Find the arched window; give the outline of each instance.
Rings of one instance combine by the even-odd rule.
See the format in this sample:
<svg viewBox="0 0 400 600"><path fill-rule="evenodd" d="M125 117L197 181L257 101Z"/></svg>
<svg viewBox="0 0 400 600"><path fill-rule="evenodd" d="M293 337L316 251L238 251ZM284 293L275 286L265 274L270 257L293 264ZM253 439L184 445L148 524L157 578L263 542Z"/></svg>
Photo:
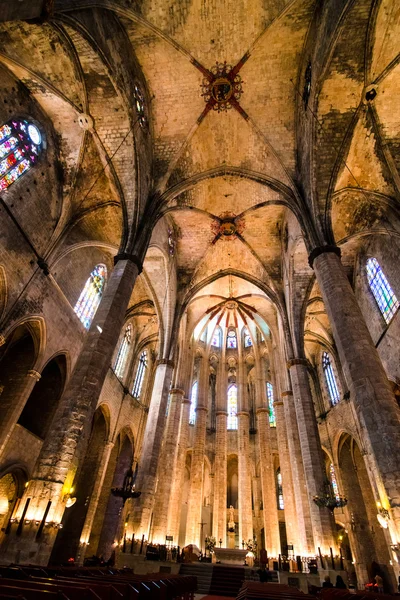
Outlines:
<svg viewBox="0 0 400 600"><path fill-rule="evenodd" d="M222 332L220 327L217 327L214 332L211 343L212 346L220 348L221 346Z"/></svg>
<svg viewBox="0 0 400 600"><path fill-rule="evenodd" d="M122 378L124 374L126 362L128 356L130 344L131 344L132 328L131 323L126 327L124 335L119 348L114 367L114 371L118 378Z"/></svg>
<svg viewBox="0 0 400 600"><path fill-rule="evenodd" d="M337 481L334 466L331 462L329 469L330 478L333 491L334 494L337 499L341 498L340 497Z"/></svg>
<svg viewBox="0 0 400 600"><path fill-rule="evenodd" d="M140 399L141 394L144 381L145 374L147 367L147 350L144 350L141 354L139 360L132 392L132 396L137 399Z"/></svg>
<svg viewBox="0 0 400 600"><path fill-rule="evenodd" d="M251 347L252 345L252 341L248 331L246 329L244 332L244 346L247 347Z"/></svg>
<svg viewBox="0 0 400 600"><path fill-rule="evenodd" d="M281 472L279 467L276 473L277 498L277 507L279 510L283 510L284 508L283 490L282 485L282 477Z"/></svg>
<svg viewBox="0 0 400 600"><path fill-rule="evenodd" d="M42 149L42 136L37 126L31 122L24 120L11 120L0 128L0 192L6 189L33 166L37 161Z"/></svg>
<svg viewBox="0 0 400 600"><path fill-rule="evenodd" d="M88 279L74 308L73 309L87 330L89 328L100 302L106 282L107 270L106 266L102 264L98 264L93 270Z"/></svg>
<svg viewBox="0 0 400 600"><path fill-rule="evenodd" d="M190 409L189 420L189 424L194 426L196 419L197 398L198 396L198 383L199 382L195 381L192 386L191 399Z"/></svg>
<svg viewBox="0 0 400 600"><path fill-rule="evenodd" d="M267 381L266 386L267 395L269 414L269 419L270 427L276 427L276 422L274 406L273 407L274 400L274 396L273 387L272 383L268 382Z"/></svg>
<svg viewBox="0 0 400 600"><path fill-rule="evenodd" d="M237 410L238 406L237 399L237 388L236 384L229 385L227 396L228 411L227 428L231 430L238 430L238 423Z"/></svg>
<svg viewBox="0 0 400 600"><path fill-rule="evenodd" d="M389 283L378 262L375 258L369 258L366 264L366 268L369 286L377 303L382 315L387 323L389 323L400 305Z"/></svg>
<svg viewBox="0 0 400 600"><path fill-rule="evenodd" d="M233 349L237 348L237 341L236 334L234 330L229 330L227 336L227 348L233 348Z"/></svg>
<svg viewBox="0 0 400 600"><path fill-rule="evenodd" d="M329 354L326 352L324 352L322 358L322 363L326 384L332 405L335 405L339 402L340 396L332 366Z"/></svg>

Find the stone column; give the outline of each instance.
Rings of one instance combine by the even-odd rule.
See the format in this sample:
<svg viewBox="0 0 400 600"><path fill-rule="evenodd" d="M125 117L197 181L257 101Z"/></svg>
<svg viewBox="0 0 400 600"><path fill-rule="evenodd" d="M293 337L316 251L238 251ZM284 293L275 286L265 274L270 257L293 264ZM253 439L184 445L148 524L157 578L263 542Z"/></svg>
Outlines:
<svg viewBox="0 0 400 600"><path fill-rule="evenodd" d="M170 389L170 401L168 414L168 418L160 460L157 490L154 512L152 530L152 540L156 543L165 544L165 535L169 535L167 530L168 520L169 505L171 498L172 481L171 474L174 470L176 456L178 448L177 439L178 441L181 407L184 391L178 388Z"/></svg>
<svg viewBox="0 0 400 600"><path fill-rule="evenodd" d="M293 394L290 389L281 393L283 399L288 446L294 494L296 499L296 506L297 524L299 540L299 547L294 549L295 553L303 555L314 554L315 550L311 520L310 508L306 486L303 462L302 458L297 420L294 404Z"/></svg>
<svg viewBox="0 0 400 600"><path fill-rule="evenodd" d="M29 509L26 516L30 521L42 520L47 506L48 508L46 520L57 523L61 521L65 506L62 499L72 485L79 460L85 453L89 437L92 420L97 403L123 323L127 306L139 271L136 261L124 255L116 264L107 283L102 299L84 343L74 370L59 404L52 425L51 433L45 440L30 484L25 493L20 505L22 511L29 499ZM43 537L40 544L35 541L37 528L25 527L22 535L10 542L7 560L15 561L17 556L20 562L33 562L47 565L57 529Z"/></svg>
<svg viewBox="0 0 400 600"><path fill-rule="evenodd" d="M218 486L218 511L217 516L218 526L216 538L219 546L219 540L222 539L222 547L226 547L227 517L227 419L228 413L224 410L218 410L216 414L216 440L215 463L216 467L215 474L216 485Z"/></svg>
<svg viewBox="0 0 400 600"><path fill-rule="evenodd" d="M308 259L315 272L330 322L347 384L363 436L364 442L374 474L378 497L384 508L389 510L392 506L392 516L397 526L397 542L400 538L400 412L395 400L384 369L340 259L340 251L337 247L328 246L314 249Z"/></svg>
<svg viewBox="0 0 400 600"><path fill-rule="evenodd" d="M178 446L174 474L172 480L172 484L171 497L169 505L168 523L167 526L168 535L173 535L174 543L178 543L181 517L182 495L187 448L188 448L190 407L191 403L189 399L183 397L180 412L180 425L178 439Z"/></svg>
<svg viewBox="0 0 400 600"><path fill-rule="evenodd" d="M249 437L249 413L245 411L238 412L238 488L239 510L239 544L242 539L246 542L253 537L253 517L252 504L251 483Z"/></svg>
<svg viewBox="0 0 400 600"><path fill-rule="evenodd" d="M323 490L326 479L325 469L314 406L308 376L307 360L300 358L288 360L288 364L291 380L302 456L311 517L312 528L315 547L314 552L318 554L318 546L324 554L329 554L329 547L336 548L333 518L331 512L326 508L319 509L313 500L313 496L320 495Z"/></svg>
<svg viewBox="0 0 400 600"><path fill-rule="evenodd" d="M85 558L86 550L90 552L91 548L88 549L87 543L88 544L101 493L102 491L104 481L108 467L110 456L115 443L109 440L105 445L99 466L97 477L93 488L93 492L90 499L84 524L81 535L81 548L76 559L81 566Z"/></svg>
<svg viewBox="0 0 400 600"><path fill-rule="evenodd" d="M200 524L202 520L202 499L205 448L206 436L207 416L208 410L207 406L208 396L208 362L204 356L201 361L199 382L193 447L192 454L190 487L188 505L188 512L186 528L186 544L196 544L200 549L203 541L200 538Z"/></svg>
<svg viewBox="0 0 400 600"><path fill-rule="evenodd" d="M282 485L284 501L284 510L288 544L292 544L295 551L300 552L301 546L299 537L295 498L294 494L291 469L291 461L289 452L286 427L283 404L281 400L275 400L274 404L274 408L276 420L276 427L280 464L280 468L282 479Z"/></svg>
<svg viewBox="0 0 400 600"><path fill-rule="evenodd" d="M162 359L157 362L148 414L139 464L139 468L136 489L141 490L141 495L134 505L133 514L133 531L137 539L144 535L148 540L156 488L161 446L164 432L166 411L170 386L174 364L170 360Z"/></svg>
<svg viewBox="0 0 400 600"><path fill-rule="evenodd" d="M262 498L263 504L263 516L266 550L270 556L277 557L280 552L280 543L279 526L276 496L276 486L270 436L269 411L266 393L266 383L261 363L261 358L256 356L256 408L257 434L259 450Z"/></svg>

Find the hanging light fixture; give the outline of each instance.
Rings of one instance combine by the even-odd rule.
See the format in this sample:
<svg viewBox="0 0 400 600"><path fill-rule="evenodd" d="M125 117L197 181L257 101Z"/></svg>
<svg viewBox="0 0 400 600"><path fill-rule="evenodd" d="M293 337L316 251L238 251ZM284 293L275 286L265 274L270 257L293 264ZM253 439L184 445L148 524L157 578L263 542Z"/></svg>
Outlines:
<svg viewBox="0 0 400 600"><path fill-rule="evenodd" d="M124 479L122 487L118 488L112 488L111 492L114 496L119 497L123 499L123 504L125 504L126 500L132 498L137 498L141 495L141 491L135 491L135 483L137 476L138 468L138 464L136 465L135 473L133 473L131 466L126 473Z"/></svg>
<svg viewBox="0 0 400 600"><path fill-rule="evenodd" d="M324 484L324 488L321 494L313 497L313 501L316 503L319 508L328 508L333 514L334 508L341 508L347 505L348 501L346 497L335 494L331 484L327 479Z"/></svg>

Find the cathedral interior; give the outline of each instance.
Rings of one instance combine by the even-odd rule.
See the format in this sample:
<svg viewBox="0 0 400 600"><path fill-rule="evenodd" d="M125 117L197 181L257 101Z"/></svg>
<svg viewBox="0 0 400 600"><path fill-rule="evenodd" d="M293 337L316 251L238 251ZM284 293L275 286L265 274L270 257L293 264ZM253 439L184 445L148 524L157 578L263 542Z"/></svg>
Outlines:
<svg viewBox="0 0 400 600"><path fill-rule="evenodd" d="M0 564L83 564L89 556L114 557L118 564L134 564L146 546L169 544L205 550L205 540L214 540L217 550L243 551L256 543L276 565L284 556L317 562L321 571L332 560L360 590L380 570L388 589L396 590L400 567L400 127L400 2L387 0L0 0Z"/></svg>

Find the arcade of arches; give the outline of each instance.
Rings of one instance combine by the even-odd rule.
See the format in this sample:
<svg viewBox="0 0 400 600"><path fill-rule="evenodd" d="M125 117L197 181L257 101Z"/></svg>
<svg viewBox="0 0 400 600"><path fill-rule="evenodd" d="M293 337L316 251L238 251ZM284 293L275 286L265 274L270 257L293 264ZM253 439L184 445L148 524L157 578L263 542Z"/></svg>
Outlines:
<svg viewBox="0 0 400 600"><path fill-rule="evenodd" d="M394 0L73 0L0 2L0 561L45 564L93 555L121 558L122 539L130 541L133 555L139 552L138 540L203 545L208 534L224 547L239 548L254 536L270 557L342 555L348 573L361 589L379 567L388 588L395 586L400 564L400 283L400 53L400 5ZM125 502L110 493L137 464L137 498ZM331 511L313 500L326 492L348 503Z"/></svg>

